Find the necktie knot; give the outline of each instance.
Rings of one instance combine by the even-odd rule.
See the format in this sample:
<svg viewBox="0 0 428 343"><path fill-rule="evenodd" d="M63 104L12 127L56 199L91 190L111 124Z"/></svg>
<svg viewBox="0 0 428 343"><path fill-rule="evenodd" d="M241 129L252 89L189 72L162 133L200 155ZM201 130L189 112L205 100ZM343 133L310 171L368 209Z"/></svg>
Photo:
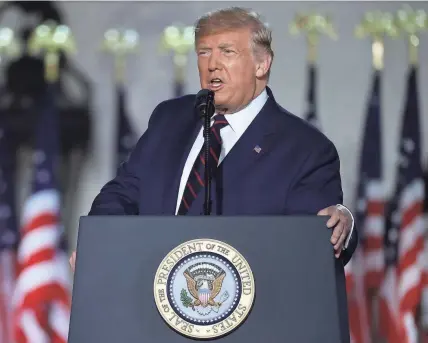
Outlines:
<svg viewBox="0 0 428 343"><path fill-rule="evenodd" d="M225 116L223 115L216 115L215 114L214 119L213 127L218 131L222 128L228 125L230 125L229 124Z"/></svg>

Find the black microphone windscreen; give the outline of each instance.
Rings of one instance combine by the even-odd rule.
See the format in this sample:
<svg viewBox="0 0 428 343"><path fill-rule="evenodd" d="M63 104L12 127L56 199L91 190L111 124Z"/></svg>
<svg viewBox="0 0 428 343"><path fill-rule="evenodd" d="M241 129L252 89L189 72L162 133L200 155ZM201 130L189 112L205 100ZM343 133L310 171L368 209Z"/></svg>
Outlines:
<svg viewBox="0 0 428 343"><path fill-rule="evenodd" d="M211 93L214 93L211 90L207 89L202 89L197 93L196 97L197 95L197 98L207 96Z"/></svg>
<svg viewBox="0 0 428 343"><path fill-rule="evenodd" d="M206 106L208 100L211 98L211 101L214 97L214 92L208 89L202 89L197 93L196 98L195 107L198 108L201 106Z"/></svg>
<svg viewBox="0 0 428 343"><path fill-rule="evenodd" d="M204 117L207 115L211 117L214 113L214 92L208 89L202 89L197 93L195 103L195 108L198 113L199 116Z"/></svg>

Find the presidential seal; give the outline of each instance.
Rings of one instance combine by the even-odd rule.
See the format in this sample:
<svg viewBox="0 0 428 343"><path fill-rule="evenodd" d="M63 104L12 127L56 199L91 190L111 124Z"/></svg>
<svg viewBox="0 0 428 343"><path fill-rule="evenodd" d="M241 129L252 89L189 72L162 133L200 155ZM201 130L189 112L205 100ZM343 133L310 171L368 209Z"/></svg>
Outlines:
<svg viewBox="0 0 428 343"><path fill-rule="evenodd" d="M226 334L237 328L247 317L254 301L255 289L254 279L251 269L244 257L230 245L216 240L208 239L199 239L186 242L172 250L164 259L157 270L154 282L154 295L157 308L165 322L176 331L186 336L196 339L210 339L217 338Z"/></svg>

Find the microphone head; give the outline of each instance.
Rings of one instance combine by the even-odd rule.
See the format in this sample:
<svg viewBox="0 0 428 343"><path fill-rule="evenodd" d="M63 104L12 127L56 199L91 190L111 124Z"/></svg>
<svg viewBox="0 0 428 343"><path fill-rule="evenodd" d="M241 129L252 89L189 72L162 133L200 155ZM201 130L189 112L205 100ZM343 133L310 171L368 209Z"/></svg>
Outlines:
<svg viewBox="0 0 428 343"><path fill-rule="evenodd" d="M199 99L197 98L202 98L207 97L212 94L213 97L214 93L214 92L208 89L202 89L197 93L196 98Z"/></svg>
<svg viewBox="0 0 428 343"><path fill-rule="evenodd" d="M196 96L195 107L198 112L202 117L206 115L207 114L207 110L208 108L208 112L212 112L211 117L214 113L214 111L211 111L211 108L214 109L214 92L208 89L203 89L198 92Z"/></svg>

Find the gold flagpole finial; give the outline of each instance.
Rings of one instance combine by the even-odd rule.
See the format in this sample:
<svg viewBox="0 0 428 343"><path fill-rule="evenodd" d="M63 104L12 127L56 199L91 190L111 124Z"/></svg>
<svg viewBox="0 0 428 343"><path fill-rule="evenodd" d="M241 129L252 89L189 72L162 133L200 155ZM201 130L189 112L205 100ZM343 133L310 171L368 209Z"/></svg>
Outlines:
<svg viewBox="0 0 428 343"><path fill-rule="evenodd" d="M384 62L384 39L386 35L394 38L398 36L398 29L394 21L394 17L391 13L376 11L366 13L360 24L356 26L355 32L356 36L361 39L367 37L371 37L373 41L372 45L373 65L375 69L380 70L383 68Z"/></svg>
<svg viewBox="0 0 428 343"><path fill-rule="evenodd" d="M37 55L43 52L45 63L45 78L49 83L53 83L57 81L59 76L59 57L61 52L67 54L76 52L75 42L71 32L70 28L64 25L58 25L52 21L47 21L47 22L37 27L33 32L28 43L28 49L30 54Z"/></svg>
<svg viewBox="0 0 428 343"><path fill-rule="evenodd" d="M311 63L315 63L316 57L316 49L321 35L326 35L335 40L339 37L338 36L334 28L331 18L329 16L325 16L315 13L310 14L297 14L295 18L290 25L290 32L293 36L301 33L305 33L308 45L308 59Z"/></svg>
<svg viewBox="0 0 428 343"><path fill-rule="evenodd" d="M125 75L125 71L126 57L131 54L136 52L139 45L139 37L138 33L134 30L128 29L122 31L118 29L110 29L105 32L102 49L109 53L110 53L114 56L115 66L115 72L116 82L123 83Z"/></svg>
<svg viewBox="0 0 428 343"><path fill-rule="evenodd" d="M13 30L9 28L5 27L4 28L0 28L0 61L2 60L3 56L16 57L20 55L22 51L20 46L15 36L15 34Z"/></svg>
<svg viewBox="0 0 428 343"><path fill-rule="evenodd" d="M173 60L175 69L175 73L176 81L182 82L185 78L185 67L187 66L188 58L188 54L190 50L194 49L195 38L194 33L194 26L174 25L170 25L164 29L161 40L161 52L165 53L169 51L173 51Z"/></svg>
<svg viewBox="0 0 428 343"><path fill-rule="evenodd" d="M423 10L413 10L410 6L406 6L397 12L396 17L396 24L399 30L403 32L408 36L409 42L409 61L411 65L416 65L418 62L419 33L428 30L428 18L427 13Z"/></svg>

